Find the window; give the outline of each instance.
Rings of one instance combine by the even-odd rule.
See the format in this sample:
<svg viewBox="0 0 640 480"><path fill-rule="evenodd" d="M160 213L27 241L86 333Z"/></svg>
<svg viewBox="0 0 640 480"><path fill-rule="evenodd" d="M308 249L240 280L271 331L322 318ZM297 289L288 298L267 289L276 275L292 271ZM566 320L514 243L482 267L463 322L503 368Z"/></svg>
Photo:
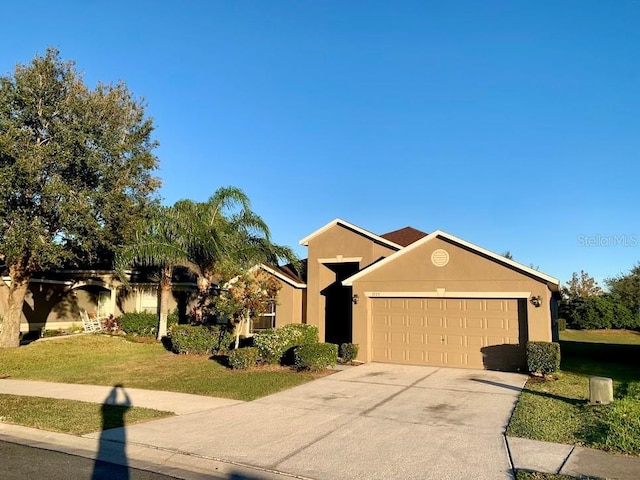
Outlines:
<svg viewBox="0 0 640 480"><path fill-rule="evenodd" d="M271 302L266 312L262 314L256 319L252 320L251 331L252 332L260 331L276 327L276 307L275 302Z"/></svg>

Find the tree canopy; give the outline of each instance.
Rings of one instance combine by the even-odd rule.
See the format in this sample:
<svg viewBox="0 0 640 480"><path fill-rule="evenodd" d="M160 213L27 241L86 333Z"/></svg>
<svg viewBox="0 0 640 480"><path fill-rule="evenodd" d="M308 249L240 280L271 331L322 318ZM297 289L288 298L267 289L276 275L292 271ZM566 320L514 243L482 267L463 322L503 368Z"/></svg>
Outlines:
<svg viewBox="0 0 640 480"><path fill-rule="evenodd" d="M581 270L579 274L577 272L573 272L572 277L561 289L563 295L564 295L570 299L583 298L591 296L600 295L603 293L596 280L583 270Z"/></svg>
<svg viewBox="0 0 640 480"><path fill-rule="evenodd" d="M124 83L110 84L99 83L92 89L85 85L73 62L61 60L57 49L48 49L44 56L36 56L28 65L17 65L13 74L0 78L0 265L11 277L10 285L0 281L0 292L6 311L0 336L0 346L17 346L22 305L30 277L37 271L68 265L92 264L112 259L113 252L130 239L147 207L156 200L154 194L160 182L153 174L158 164L153 152L157 142L152 138L153 122L145 114L145 104L134 98Z"/></svg>
<svg viewBox="0 0 640 480"><path fill-rule="evenodd" d="M621 303L627 307L632 313L636 317L640 319L640 262L631 269L629 273L606 279L605 282L609 288L611 294L619 299Z"/></svg>

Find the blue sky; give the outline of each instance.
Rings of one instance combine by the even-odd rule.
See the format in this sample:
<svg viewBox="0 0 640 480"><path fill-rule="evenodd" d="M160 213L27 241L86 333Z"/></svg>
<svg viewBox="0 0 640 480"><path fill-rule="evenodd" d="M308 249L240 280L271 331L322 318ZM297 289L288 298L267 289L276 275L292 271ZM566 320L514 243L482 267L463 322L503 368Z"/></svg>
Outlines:
<svg viewBox="0 0 640 480"><path fill-rule="evenodd" d="M222 185L242 187L271 228L274 240L306 253L297 241L337 216L378 234L410 225L428 232L440 229L499 253L510 250L515 259L565 281L582 268L600 280L629 270L640 258L640 61L640 2L635 0L519 1L158 1L36 1L4 3L0 74L10 73L16 63L26 63L49 46L56 46L64 59L75 60L87 83L125 81L134 94L145 98L156 125L163 202L170 204L183 197L203 201Z"/></svg>

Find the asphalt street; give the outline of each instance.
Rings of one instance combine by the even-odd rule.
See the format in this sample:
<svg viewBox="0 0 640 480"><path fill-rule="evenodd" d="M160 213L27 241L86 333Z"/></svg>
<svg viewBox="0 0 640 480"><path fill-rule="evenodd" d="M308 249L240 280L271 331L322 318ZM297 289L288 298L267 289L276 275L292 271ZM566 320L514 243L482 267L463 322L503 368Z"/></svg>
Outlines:
<svg viewBox="0 0 640 480"><path fill-rule="evenodd" d="M0 458L2 458L2 480L46 479L51 480L141 480L171 480L177 478L151 472L89 459L82 457L0 441Z"/></svg>

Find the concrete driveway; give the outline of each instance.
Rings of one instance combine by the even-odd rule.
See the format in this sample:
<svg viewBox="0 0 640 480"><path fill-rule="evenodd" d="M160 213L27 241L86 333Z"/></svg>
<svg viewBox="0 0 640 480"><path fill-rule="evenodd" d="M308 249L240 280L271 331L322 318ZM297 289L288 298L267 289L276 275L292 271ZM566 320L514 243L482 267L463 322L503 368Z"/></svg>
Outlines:
<svg viewBox="0 0 640 480"><path fill-rule="evenodd" d="M462 479L466 478L489 479L511 478L510 465L502 436L526 376L518 374L475 370L394 365L372 363L348 369L304 385L254 401L133 426L127 428L127 441L185 452L315 479Z"/></svg>

